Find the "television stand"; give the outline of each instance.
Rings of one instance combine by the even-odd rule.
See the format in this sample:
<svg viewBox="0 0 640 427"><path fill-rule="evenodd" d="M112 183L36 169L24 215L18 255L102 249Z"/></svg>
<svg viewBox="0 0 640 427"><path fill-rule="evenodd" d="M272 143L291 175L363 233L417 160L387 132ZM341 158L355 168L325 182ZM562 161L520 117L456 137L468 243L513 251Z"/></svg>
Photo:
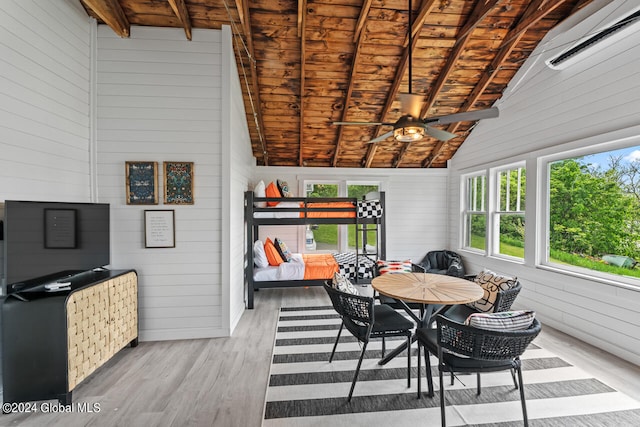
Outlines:
<svg viewBox="0 0 640 427"><path fill-rule="evenodd" d="M87 271L64 280L70 282L69 289L52 292L44 290L44 283L20 290L20 294L26 301L20 300L18 295L10 294L17 298L6 298L2 305L2 337L3 401L7 403L57 399L64 405L72 404L72 390L126 345L136 346L138 342L138 318L137 275L134 270L105 270L99 272Z"/></svg>

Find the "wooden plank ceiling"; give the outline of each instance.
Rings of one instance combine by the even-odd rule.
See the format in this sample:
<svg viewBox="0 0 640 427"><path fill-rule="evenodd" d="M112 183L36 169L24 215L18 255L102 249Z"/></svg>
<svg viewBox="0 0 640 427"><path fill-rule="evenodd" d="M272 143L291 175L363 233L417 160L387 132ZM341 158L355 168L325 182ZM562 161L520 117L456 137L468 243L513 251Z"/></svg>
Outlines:
<svg viewBox="0 0 640 427"><path fill-rule="evenodd" d="M193 28L220 29L222 25L231 25L253 151L259 165L278 166L407 168L444 167L472 130L475 122L461 122L439 127L459 136L444 142L429 137L410 143L397 142L391 137L375 144L368 141L391 130L390 126L337 126L334 121L394 122L401 116L398 95L409 91L409 69L411 69L412 92L425 96L421 118L492 107L521 65L548 31L592 0L412 0L412 37L408 37L409 21L409 0L79 0L90 15L122 37L129 37L132 25L183 28L187 39L191 40Z"/></svg>

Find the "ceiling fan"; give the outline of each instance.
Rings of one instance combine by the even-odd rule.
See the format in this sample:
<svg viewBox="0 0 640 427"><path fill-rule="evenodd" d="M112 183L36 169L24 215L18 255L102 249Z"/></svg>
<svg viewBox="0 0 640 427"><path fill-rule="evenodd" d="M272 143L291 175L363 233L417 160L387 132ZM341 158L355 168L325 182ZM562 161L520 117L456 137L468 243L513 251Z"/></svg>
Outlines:
<svg viewBox="0 0 640 427"><path fill-rule="evenodd" d="M334 125L388 126L394 126L392 130L373 139L368 143L374 143L382 141L393 135L398 142L412 142L421 140L426 136L430 136L439 140L446 141L458 136L450 132L435 128L429 125L441 125L465 121L473 121L490 118L498 117L499 113L498 108L494 107L488 109L463 112L439 116L420 118L420 114L423 101L423 95L412 93L412 9L411 0L409 0L408 9L409 27L408 36L408 85L409 93L400 95L401 108L402 116L395 122L333 122Z"/></svg>

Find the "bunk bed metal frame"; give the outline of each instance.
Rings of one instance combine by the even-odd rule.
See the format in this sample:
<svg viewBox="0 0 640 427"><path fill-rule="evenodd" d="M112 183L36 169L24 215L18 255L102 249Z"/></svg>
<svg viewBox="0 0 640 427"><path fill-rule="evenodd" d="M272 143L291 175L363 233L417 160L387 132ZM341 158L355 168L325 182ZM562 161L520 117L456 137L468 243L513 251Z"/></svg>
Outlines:
<svg viewBox="0 0 640 427"><path fill-rule="evenodd" d="M358 205L359 199L343 197L331 198L309 198L293 197L281 198L255 197L254 191L245 191L245 224L246 228L245 269L244 279L247 289L246 301L248 309L252 309L254 305L254 292L262 288L282 288L306 286L322 286L326 279L308 280L260 281L254 281L254 259L253 244L259 237L259 226L279 225L346 224L354 224L356 228L356 265L362 257L381 259L386 259L386 244L385 219L386 213L384 192L380 192L378 199L382 214L377 217L358 217ZM301 217L289 218L254 218L254 212L275 212L298 212ZM301 207L255 207L256 202L299 202ZM314 217L309 215L317 212L334 213L355 212L355 217L322 218ZM376 252L368 252L366 236L368 231L377 231ZM354 207L314 207L313 204L322 203L334 203L337 202L351 202ZM356 283L364 283L356 274ZM374 228L367 228L368 225L374 225ZM360 234L364 235L363 239L359 239Z"/></svg>

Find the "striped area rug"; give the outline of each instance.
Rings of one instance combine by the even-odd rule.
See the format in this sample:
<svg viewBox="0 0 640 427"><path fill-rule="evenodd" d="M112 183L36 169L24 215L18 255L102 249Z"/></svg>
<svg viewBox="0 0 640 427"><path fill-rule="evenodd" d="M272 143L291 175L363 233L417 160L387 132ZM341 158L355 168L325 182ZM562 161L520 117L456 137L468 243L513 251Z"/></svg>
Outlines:
<svg viewBox="0 0 640 427"><path fill-rule="evenodd" d="M414 344L412 361L413 373L411 388L406 385L406 353L401 354L385 366L376 364L381 356L381 340L374 340L369 344L352 400L346 401L360 349L359 344L345 329L332 364L328 360L341 321L330 306L286 308L281 309L273 353L269 385L267 390L263 427L348 426L395 426L440 426L437 371L434 367L436 396L417 399L417 351ZM523 356L523 372L530 426L640 426L640 403L610 387L538 346L533 342ZM510 372L482 373L482 393L477 397L475 375L460 375L453 386L446 376L447 426L475 425L522 426L522 419L519 392L514 389ZM402 339L397 341L387 340L387 348L394 348ZM423 371L423 393L427 390ZM436 366L436 359L432 356L432 366Z"/></svg>

